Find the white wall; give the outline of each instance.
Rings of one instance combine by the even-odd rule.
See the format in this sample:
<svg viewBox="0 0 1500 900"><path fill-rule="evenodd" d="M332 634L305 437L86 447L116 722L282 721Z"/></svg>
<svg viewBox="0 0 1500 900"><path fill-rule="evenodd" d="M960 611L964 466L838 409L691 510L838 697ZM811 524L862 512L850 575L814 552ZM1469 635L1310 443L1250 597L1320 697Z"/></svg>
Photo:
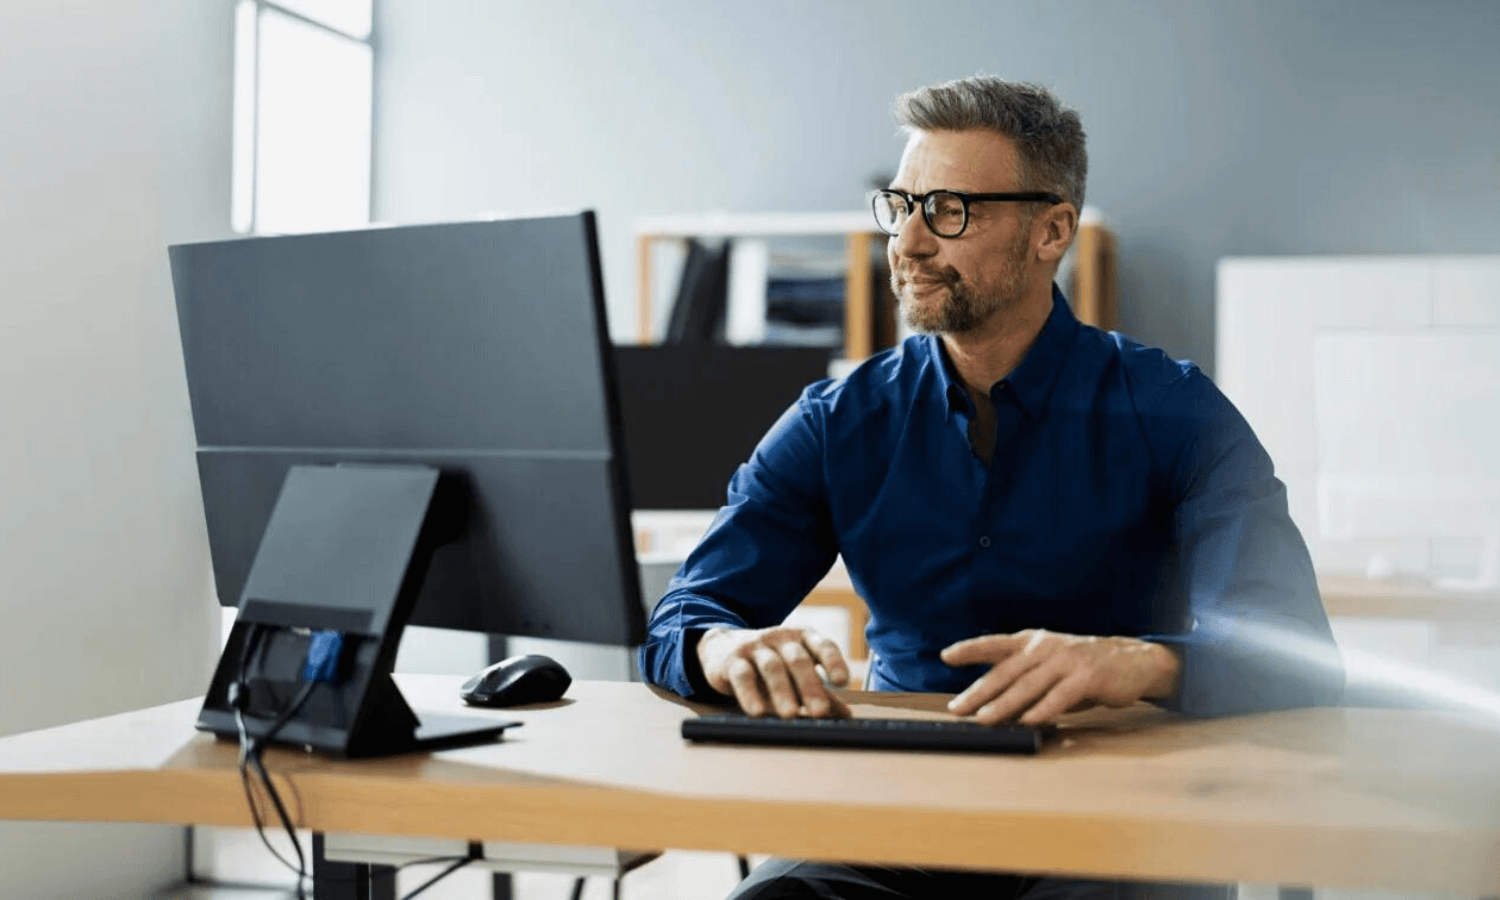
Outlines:
<svg viewBox="0 0 1500 900"><path fill-rule="evenodd" d="M216 622L209 594L208 558L192 452L193 441L166 258L168 242L223 237L228 231L231 19L228 0L95 0L91 2L7 2L0 5L0 130L0 542L0 735L198 695L208 682ZM0 897L137 898L181 873L181 828L37 825L0 824Z"/></svg>
<svg viewBox="0 0 1500 900"><path fill-rule="evenodd" d="M1045 83L1081 111L1090 142L1089 202L1102 210L1119 235L1121 320L1125 332L1213 367L1214 265L1227 255L1493 252L1500 243L1500 173L1493 149L1500 144L1500 5L1489 0L1049 0L856 0L708 2L685 0L383 0L379 16L375 212L389 221L436 220L493 211L588 205L599 209L614 332L635 336L632 221L638 215L712 211L822 211L860 208L868 178L894 170L900 149L889 108L900 90L981 71Z"/></svg>

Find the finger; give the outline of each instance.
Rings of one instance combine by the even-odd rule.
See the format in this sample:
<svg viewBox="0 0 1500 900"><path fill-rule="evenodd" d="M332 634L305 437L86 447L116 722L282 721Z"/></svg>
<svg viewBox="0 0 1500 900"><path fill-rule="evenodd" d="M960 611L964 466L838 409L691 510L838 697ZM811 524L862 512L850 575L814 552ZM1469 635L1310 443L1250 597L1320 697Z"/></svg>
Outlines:
<svg viewBox="0 0 1500 900"><path fill-rule="evenodd" d="M833 640L809 631L804 633L803 640L815 659L823 668L830 682L841 687L848 683L850 675L848 666L838 646Z"/></svg>
<svg viewBox="0 0 1500 900"><path fill-rule="evenodd" d="M980 722L991 725L1011 720L1033 705L1068 674L1059 664L1053 663L1035 667L1016 680L1000 695L982 706L976 711L975 716Z"/></svg>
<svg viewBox="0 0 1500 900"><path fill-rule="evenodd" d="M1021 715L1018 721L1026 725L1040 725L1053 722L1061 715L1072 710L1084 701L1087 690L1087 675L1076 672L1059 681L1042 697Z"/></svg>
<svg viewBox="0 0 1500 900"><path fill-rule="evenodd" d="M827 715L830 706L826 688L807 649L802 643L789 641L779 648L780 654L788 667L793 685L809 715L819 718Z"/></svg>
<svg viewBox="0 0 1500 900"><path fill-rule="evenodd" d="M961 666L988 663L992 664L1000 662L1024 647L1027 639L1027 632L1014 634L985 635L960 641L950 645L941 651L940 656L943 662L951 666Z"/></svg>
<svg viewBox="0 0 1500 900"><path fill-rule="evenodd" d="M969 715L1002 694L1024 675L1046 661L1047 656L1043 654L1024 655L1016 653L994 666L949 703L949 710L958 715Z"/></svg>
<svg viewBox="0 0 1500 900"><path fill-rule="evenodd" d="M743 657L736 657L730 661L725 669L732 695L745 713L754 716L765 715L768 710L768 703L763 691L760 679L753 664Z"/></svg>
<svg viewBox="0 0 1500 900"><path fill-rule="evenodd" d="M794 717L800 704L798 695L790 677L787 665L779 653L771 647L762 645L754 650L752 657L756 668L764 684L776 714L783 718Z"/></svg>

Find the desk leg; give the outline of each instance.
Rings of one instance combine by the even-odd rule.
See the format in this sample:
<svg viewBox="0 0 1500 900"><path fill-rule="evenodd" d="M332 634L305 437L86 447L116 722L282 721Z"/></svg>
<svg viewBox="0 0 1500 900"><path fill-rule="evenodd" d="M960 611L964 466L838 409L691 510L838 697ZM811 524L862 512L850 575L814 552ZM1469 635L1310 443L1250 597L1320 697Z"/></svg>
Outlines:
<svg viewBox="0 0 1500 900"><path fill-rule="evenodd" d="M395 900L395 879L391 867L358 863L331 862L325 858L323 833L314 832L313 837L313 900Z"/></svg>
<svg viewBox="0 0 1500 900"><path fill-rule="evenodd" d="M513 900L511 875L507 872L497 872L493 874L492 887L492 900Z"/></svg>

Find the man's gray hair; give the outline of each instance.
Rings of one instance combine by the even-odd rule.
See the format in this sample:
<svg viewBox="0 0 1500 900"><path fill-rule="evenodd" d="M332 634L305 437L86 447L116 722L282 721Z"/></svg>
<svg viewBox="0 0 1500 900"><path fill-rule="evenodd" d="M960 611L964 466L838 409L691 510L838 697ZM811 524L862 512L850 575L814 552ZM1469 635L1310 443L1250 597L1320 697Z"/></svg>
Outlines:
<svg viewBox="0 0 1500 900"><path fill-rule="evenodd" d="M1044 190L1059 194L1081 211L1084 201L1087 164L1085 137L1078 112L1062 105L1049 91L1035 84L1007 81L991 76L975 76L912 90L896 98L895 116L903 131L955 131L982 128L998 132L1014 141L1020 162L1018 190Z"/></svg>

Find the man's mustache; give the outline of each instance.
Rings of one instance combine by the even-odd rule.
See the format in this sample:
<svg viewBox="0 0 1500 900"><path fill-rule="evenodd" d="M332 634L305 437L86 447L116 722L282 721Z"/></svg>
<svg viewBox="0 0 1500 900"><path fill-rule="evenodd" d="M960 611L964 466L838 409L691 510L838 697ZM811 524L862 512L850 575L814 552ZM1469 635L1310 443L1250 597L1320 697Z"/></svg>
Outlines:
<svg viewBox="0 0 1500 900"><path fill-rule="evenodd" d="M918 268L898 269L894 276L898 286L903 286L914 283L921 284L939 284L944 286L953 287L961 283L961 277L957 271L951 267L947 267L941 270L931 270Z"/></svg>

